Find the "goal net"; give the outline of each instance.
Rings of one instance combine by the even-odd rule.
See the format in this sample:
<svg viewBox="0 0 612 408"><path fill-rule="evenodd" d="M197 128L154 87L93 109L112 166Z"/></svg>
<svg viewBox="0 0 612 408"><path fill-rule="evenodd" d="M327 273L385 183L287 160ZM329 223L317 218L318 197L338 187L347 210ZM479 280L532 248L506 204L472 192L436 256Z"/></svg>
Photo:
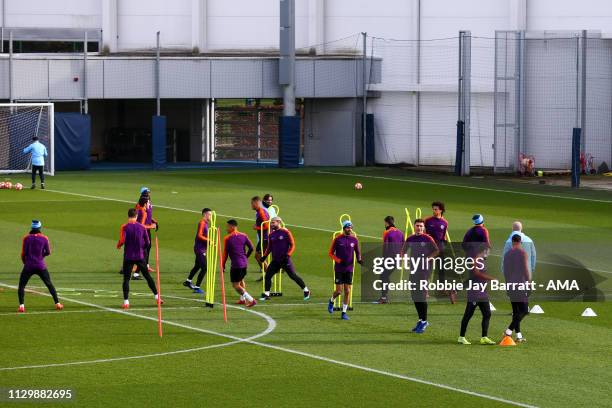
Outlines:
<svg viewBox="0 0 612 408"><path fill-rule="evenodd" d="M31 154L23 154L23 150L33 142L33 137L37 136L40 142L46 146L48 155L45 159L44 173L54 175L54 136L53 121L54 107L52 103L14 103L12 104L0 104L0 173L8 173L27 172L31 170Z"/></svg>

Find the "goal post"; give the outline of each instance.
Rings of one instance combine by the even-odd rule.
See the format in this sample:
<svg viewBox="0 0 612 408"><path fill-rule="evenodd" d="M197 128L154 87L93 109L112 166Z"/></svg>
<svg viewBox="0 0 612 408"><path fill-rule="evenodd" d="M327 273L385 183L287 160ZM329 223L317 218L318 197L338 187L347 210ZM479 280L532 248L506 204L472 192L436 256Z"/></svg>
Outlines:
<svg viewBox="0 0 612 408"><path fill-rule="evenodd" d="M40 142L46 146L48 155L45 159L44 173L48 175L54 175L55 166L54 153L54 103L0 103L0 174L27 172L31 170L31 155L22 153L24 149L32 143L33 137L37 136Z"/></svg>

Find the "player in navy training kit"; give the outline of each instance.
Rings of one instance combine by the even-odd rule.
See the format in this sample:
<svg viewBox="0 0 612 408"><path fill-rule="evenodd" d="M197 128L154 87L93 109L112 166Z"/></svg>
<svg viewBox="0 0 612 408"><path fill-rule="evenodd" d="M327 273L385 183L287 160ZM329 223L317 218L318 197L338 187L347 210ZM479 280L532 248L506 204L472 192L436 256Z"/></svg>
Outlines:
<svg viewBox="0 0 612 408"><path fill-rule="evenodd" d="M137 213L135 208L128 209L128 222L122 225L120 231L120 237L117 245L117 249L124 248L124 253L122 270L123 274L123 290L124 300L122 308L129 309L129 284L134 264L145 278L150 289L154 295L157 302L164 303L159 298L157 289L155 283L149 273L147 268L145 252L150 242L147 232L144 226L136 221Z"/></svg>
<svg viewBox="0 0 612 408"><path fill-rule="evenodd" d="M340 294L344 293L341 318L344 320L349 320L347 313L348 307L350 303L353 280L354 266L355 262L362 264L361 254L357 237L353 233L353 225L349 220L343 222L343 230L341 234L336 236L333 240L329 252L329 256L334 260L335 289L328 304L328 312L333 313L335 300Z"/></svg>
<svg viewBox="0 0 612 408"><path fill-rule="evenodd" d="M30 278L34 275L38 275L48 289L55 303L57 310L62 310L63 306L59 301L56 290L51 281L49 273L44 259L51 254L50 244L48 238L41 233L42 222L33 219L30 233L23 238L21 257L24 266L20 276L18 290L19 307L18 312L22 313L25 312L24 297L25 299L25 288Z"/></svg>
<svg viewBox="0 0 612 408"><path fill-rule="evenodd" d="M204 208L202 211L202 217L198 224L194 244L194 250L195 258L194 265L183 285L191 289L196 293L202 293L201 284L207 272L207 260L208 238L208 230L212 212L211 208ZM198 271L200 271L196 281L196 285L192 285L192 279Z"/></svg>
<svg viewBox="0 0 612 408"><path fill-rule="evenodd" d="M388 216L384 218L385 230L382 237L383 241L383 257L388 258L394 258L401 252L405 238L403 232L395 227L394 218L393 216ZM387 297L388 293L388 285L390 281L390 276L395 269L396 268L388 268L390 269L385 269L381 275L381 280L384 288L381 291L381 295L378 301L379 304L385 304L389 302Z"/></svg>
<svg viewBox="0 0 612 408"><path fill-rule="evenodd" d="M407 255L410 251L410 256L415 262L419 262L413 271L411 271L410 281L415 285L415 289L411 291L411 296L418 314L419 319L412 331L419 334L423 333L429 324L427 320L428 305L427 301L428 293L427 289L424 289L420 286L425 282L429 282L432 269L430 263L439 253L438 248L433 238L425 233L425 224L423 219L418 219L414 221L415 233L408 237L405 242L403 253Z"/></svg>
<svg viewBox="0 0 612 408"><path fill-rule="evenodd" d="M256 300L246 291L244 281L247 273L248 259L252 253L254 248L247 235L237 230L238 222L232 219L227 222L227 234L224 238L224 242L222 260L222 266L224 270L228 257L231 261L230 280L234 288L240 296L238 304L244 304L248 307L252 307L257 304Z"/></svg>
<svg viewBox="0 0 612 408"><path fill-rule="evenodd" d="M286 228L282 226L282 220L279 216L271 219L271 230L268 241L268 247L262 256L265 260L271 253L272 259L265 272L265 289L260 300L269 300L273 276L278 273L283 269L292 280L303 290L304 300L310 299L310 292L303 280L296 272L291 257L295 250L295 241L290 231Z"/></svg>
<svg viewBox="0 0 612 408"><path fill-rule="evenodd" d="M531 280L531 274L529 270L528 259L528 254L521 246L522 236L517 234L512 236L512 248L508 251L504 257L503 271L505 277L506 283L516 285L525 284ZM523 337L520 326L522 319L529 314L528 301L529 292L526 290L513 289L507 291L512 307L512 320L504 334L511 337L513 330L516 334L517 342L524 342L527 340Z"/></svg>
<svg viewBox="0 0 612 408"><path fill-rule="evenodd" d="M483 284L495 279L487 273L484 261L484 253L487 245L481 244L481 248L478 251L477 259L480 259L480 263L475 263L473 268L470 269L469 273L470 287L473 287L467 291L467 302L460 328L460 335L457 343L467 345L471 344L465 337L468 325L476 309L479 308L482 315L480 344L485 345L495 345L496 343L488 338L488 331L491 314L490 303L489 297L485 287L480 286ZM480 288L476 289L474 283L478 283Z"/></svg>
<svg viewBox="0 0 612 408"><path fill-rule="evenodd" d="M439 252L438 256L442 261L437 269L438 277L438 282L445 282L447 278L444 263L445 251L448 244L448 222L444 217L445 207L444 203L440 201L434 201L431 205L433 215L425 219L425 225L426 233L432 237L438 246ZM443 295L448 296L453 305L456 301L456 291L452 290L450 291L440 293Z"/></svg>

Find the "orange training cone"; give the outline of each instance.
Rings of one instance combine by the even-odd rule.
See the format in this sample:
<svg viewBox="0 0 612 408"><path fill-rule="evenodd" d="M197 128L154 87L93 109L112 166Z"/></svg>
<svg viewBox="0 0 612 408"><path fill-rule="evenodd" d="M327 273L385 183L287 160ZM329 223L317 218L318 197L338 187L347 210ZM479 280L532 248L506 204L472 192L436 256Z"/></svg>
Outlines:
<svg viewBox="0 0 612 408"><path fill-rule="evenodd" d="M513 340L511 336L506 336L508 335L504 336L502 340L499 344L499 345L504 346L516 346L516 344L514 340Z"/></svg>

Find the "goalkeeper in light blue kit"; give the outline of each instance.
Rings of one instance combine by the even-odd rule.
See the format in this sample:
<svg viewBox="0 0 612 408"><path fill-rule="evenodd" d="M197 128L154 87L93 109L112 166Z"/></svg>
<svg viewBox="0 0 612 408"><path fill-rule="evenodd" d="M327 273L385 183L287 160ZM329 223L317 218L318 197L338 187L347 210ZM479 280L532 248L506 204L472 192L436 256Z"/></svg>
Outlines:
<svg viewBox="0 0 612 408"><path fill-rule="evenodd" d="M40 142L38 137L35 136L32 143L23 150L23 154L31 154L32 172L32 182L31 189L35 189L36 172L38 172L40 177L41 183L41 189L45 189L44 168L44 159L48 154L46 146Z"/></svg>

